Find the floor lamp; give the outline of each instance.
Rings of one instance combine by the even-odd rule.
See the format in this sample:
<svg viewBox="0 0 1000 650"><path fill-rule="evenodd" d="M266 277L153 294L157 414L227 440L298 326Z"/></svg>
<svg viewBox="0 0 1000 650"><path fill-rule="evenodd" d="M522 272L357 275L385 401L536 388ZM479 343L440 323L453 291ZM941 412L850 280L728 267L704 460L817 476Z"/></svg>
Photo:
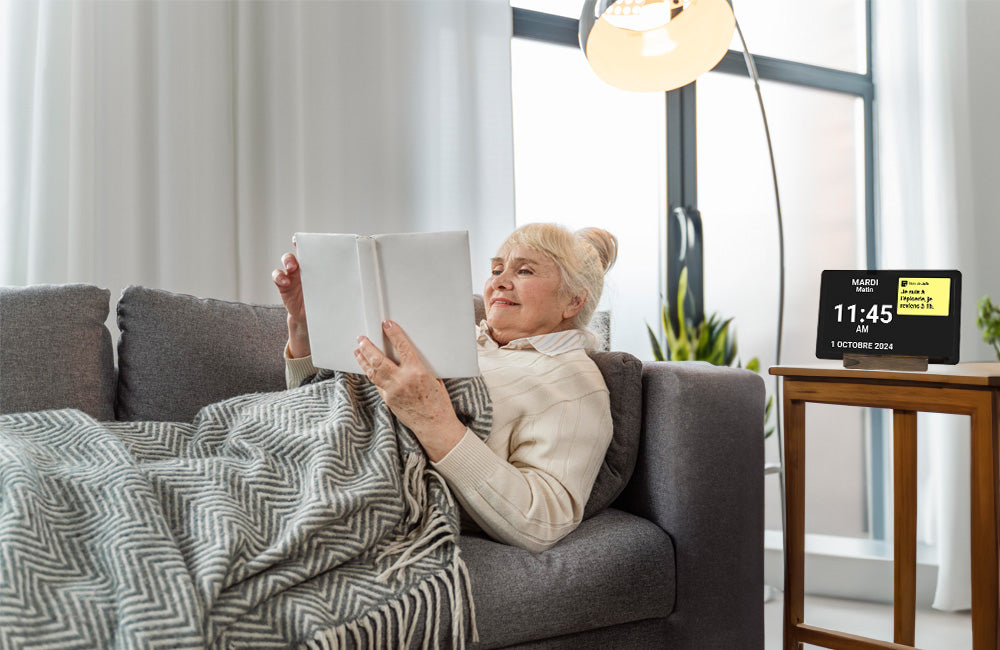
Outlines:
<svg viewBox="0 0 1000 650"><path fill-rule="evenodd" d="M727 53L734 31L739 35L748 72L753 81L762 117L769 156L776 208L779 252L779 294L776 343L776 365L781 363L784 311L785 275L785 256L782 213L772 144L756 67L728 0L585 0L579 23L579 41L590 65L599 78L611 85L624 90L644 92L665 92L686 85L715 66ZM785 529L784 495L785 491L781 414L775 424L782 461L778 466L765 466L765 473L778 473L781 496L782 529ZM776 403L781 403L776 384Z"/></svg>

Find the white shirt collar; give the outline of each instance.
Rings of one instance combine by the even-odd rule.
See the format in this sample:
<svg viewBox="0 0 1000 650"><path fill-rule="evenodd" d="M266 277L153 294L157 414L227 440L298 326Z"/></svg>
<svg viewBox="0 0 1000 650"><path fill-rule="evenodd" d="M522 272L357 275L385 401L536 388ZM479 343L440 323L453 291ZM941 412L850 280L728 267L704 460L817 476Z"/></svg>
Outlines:
<svg viewBox="0 0 1000 650"><path fill-rule="evenodd" d="M587 348L587 344L592 335L582 330L576 329L562 331L522 338L513 340L501 347L492 337L487 323L484 319L478 327L477 333L479 344L496 349L532 349L551 357L571 351Z"/></svg>

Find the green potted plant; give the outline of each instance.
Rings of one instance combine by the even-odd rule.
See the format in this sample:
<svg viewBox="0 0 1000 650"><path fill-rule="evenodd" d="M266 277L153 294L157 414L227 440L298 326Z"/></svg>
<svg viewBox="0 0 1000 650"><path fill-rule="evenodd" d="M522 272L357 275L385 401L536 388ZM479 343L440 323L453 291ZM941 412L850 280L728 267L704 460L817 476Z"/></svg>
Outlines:
<svg viewBox="0 0 1000 650"><path fill-rule="evenodd" d="M647 329L654 357L657 361L676 360L704 361L717 365L743 367L738 355L738 347L735 334L731 329L733 318L724 319L716 313L698 322L686 315L684 305L687 293L687 268L683 267L679 275L677 290L677 327L673 324L668 305L663 305L661 317L666 339L665 349L660 343L656 334L647 323ZM773 434L774 428L767 426L773 407L773 396L768 396L765 408L765 438ZM760 373L760 361L756 356L747 362L746 369Z"/></svg>
<svg viewBox="0 0 1000 650"><path fill-rule="evenodd" d="M989 296L984 296L978 303L979 309L976 322L978 327L982 331L983 341L991 345L1000 361L1000 306L994 305L991 301Z"/></svg>

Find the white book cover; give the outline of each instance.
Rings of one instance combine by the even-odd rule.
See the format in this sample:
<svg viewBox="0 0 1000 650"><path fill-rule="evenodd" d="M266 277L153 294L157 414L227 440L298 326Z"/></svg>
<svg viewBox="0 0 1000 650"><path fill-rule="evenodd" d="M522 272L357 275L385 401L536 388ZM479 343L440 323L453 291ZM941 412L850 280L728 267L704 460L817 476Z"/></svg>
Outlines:
<svg viewBox="0 0 1000 650"><path fill-rule="evenodd" d="M398 361L382 331L381 322L388 319L398 323L409 337L431 371L440 378L479 376L476 343L469 243L467 231L367 235L316 233L295 233L313 364L318 367L355 373L361 372L353 353L357 346L357 337L363 334L391 358Z"/></svg>

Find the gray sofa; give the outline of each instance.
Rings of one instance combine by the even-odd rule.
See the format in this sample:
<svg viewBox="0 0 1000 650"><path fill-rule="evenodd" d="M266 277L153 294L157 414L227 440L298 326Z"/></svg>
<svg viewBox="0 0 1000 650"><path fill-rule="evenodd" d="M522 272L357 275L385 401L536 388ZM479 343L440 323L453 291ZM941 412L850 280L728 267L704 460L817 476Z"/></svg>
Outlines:
<svg viewBox="0 0 1000 650"><path fill-rule="evenodd" d="M616 434L580 527L549 551L536 555L474 535L463 536L460 546L470 572L480 637L479 648L589 648L750 649L763 647L763 380L753 372L698 363L643 363L624 353L594 353L611 391ZM138 287L126 288L116 306L120 334L116 355L106 321L110 307L110 292L83 284L0 289L0 413L76 407L101 420L189 420L201 406L233 395L284 389L282 350L285 334L283 308L205 299Z"/></svg>

